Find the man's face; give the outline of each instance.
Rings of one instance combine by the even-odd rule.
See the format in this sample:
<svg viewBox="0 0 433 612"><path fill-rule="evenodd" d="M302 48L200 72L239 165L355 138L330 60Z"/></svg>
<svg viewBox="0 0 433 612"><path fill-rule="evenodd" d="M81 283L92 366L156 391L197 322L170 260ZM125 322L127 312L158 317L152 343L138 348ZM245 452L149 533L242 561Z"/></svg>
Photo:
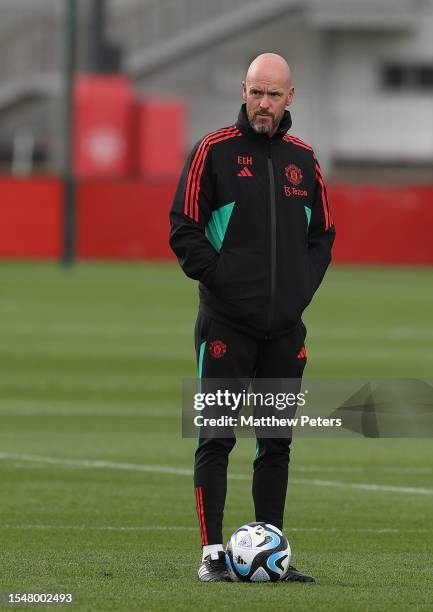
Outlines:
<svg viewBox="0 0 433 612"><path fill-rule="evenodd" d="M243 98L246 103L246 111L251 127L258 133L268 134L271 137L277 130L284 113L286 106L289 106L292 100L294 92L294 88L288 84L279 82L278 80L254 80L242 82Z"/></svg>

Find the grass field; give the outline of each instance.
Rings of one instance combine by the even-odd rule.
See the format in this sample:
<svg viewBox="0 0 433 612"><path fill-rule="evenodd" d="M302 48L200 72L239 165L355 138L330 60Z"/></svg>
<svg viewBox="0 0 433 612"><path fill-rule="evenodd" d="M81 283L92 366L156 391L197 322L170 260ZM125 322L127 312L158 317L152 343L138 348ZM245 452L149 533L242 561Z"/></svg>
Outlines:
<svg viewBox="0 0 433 612"><path fill-rule="evenodd" d="M0 264L0 373L0 591L23 592L72 591L78 610L159 610L357 610L432 610L433 597L432 565L433 463L431 439L295 439L286 513L286 531L292 545L295 565L318 576L318 585L264 584L199 584L195 575L200 553L191 476L194 442L180 437L180 379L194 375L193 330L197 301L196 288L174 265L110 264L79 265L67 272L52 264L5 264ZM380 376L433 378L433 269L334 267L306 317L310 376ZM253 519L250 476L255 441L242 439L232 453L230 472L238 477L230 480L225 521L225 538L242 523Z"/></svg>

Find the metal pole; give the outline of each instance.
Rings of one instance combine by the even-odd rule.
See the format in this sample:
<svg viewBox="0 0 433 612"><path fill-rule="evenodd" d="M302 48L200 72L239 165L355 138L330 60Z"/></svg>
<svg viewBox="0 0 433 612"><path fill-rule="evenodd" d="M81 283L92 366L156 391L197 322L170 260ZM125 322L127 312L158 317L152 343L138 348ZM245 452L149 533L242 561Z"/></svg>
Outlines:
<svg viewBox="0 0 433 612"><path fill-rule="evenodd" d="M93 0L91 17L90 44L90 70L95 73L99 73L102 72L104 44L105 40L106 14L106 5L105 0Z"/></svg>
<svg viewBox="0 0 433 612"><path fill-rule="evenodd" d="M64 99L64 170L63 174L64 188L64 238L62 262L67 266L74 262L75 230L75 194L76 188L73 164L73 92L76 58L77 12L77 0L65 0L65 68Z"/></svg>

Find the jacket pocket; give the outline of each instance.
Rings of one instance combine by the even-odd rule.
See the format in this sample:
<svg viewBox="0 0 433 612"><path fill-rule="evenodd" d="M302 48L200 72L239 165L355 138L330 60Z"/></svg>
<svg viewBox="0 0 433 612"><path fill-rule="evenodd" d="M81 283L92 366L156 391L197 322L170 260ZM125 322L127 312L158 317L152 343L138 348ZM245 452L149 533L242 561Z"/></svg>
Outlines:
<svg viewBox="0 0 433 612"><path fill-rule="evenodd" d="M218 275L218 271L220 267L221 259L221 255L219 255L217 259L216 263L211 269L206 271L201 280L201 281L208 289L212 290L216 289L218 284L217 281Z"/></svg>
<svg viewBox="0 0 433 612"><path fill-rule="evenodd" d="M304 304L303 308L305 309L311 301L318 287L317 276L314 266L309 258L307 261L308 265L307 269L308 271L307 276L307 280L304 297L305 297Z"/></svg>

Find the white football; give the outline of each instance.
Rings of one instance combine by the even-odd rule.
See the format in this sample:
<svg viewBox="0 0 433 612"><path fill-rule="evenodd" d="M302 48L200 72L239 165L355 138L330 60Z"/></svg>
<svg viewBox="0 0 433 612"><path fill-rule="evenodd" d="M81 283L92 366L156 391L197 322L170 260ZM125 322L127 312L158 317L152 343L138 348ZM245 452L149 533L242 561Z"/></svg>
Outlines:
<svg viewBox="0 0 433 612"><path fill-rule="evenodd" d="M233 533L226 547L226 561L232 579L236 581L249 582L265 582L269 581L276 582L286 573L290 562L291 550L287 537L277 528L270 524L262 522L253 522L242 526Z"/></svg>

